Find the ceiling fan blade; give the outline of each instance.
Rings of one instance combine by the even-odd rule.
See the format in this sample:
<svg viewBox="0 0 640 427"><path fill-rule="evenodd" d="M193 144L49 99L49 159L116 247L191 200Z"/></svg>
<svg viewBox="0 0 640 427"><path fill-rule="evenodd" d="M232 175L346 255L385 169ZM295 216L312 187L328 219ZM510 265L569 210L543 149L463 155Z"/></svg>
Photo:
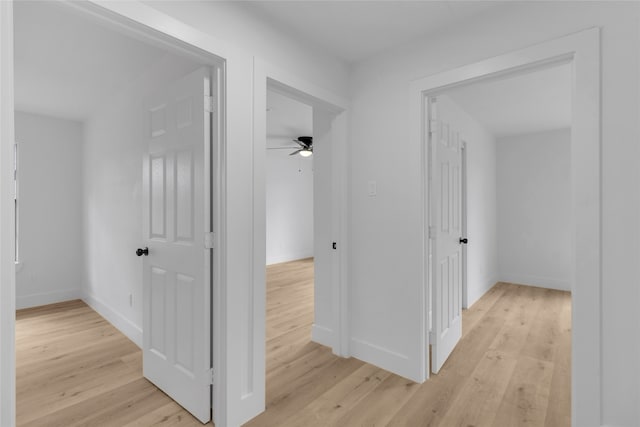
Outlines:
<svg viewBox="0 0 640 427"><path fill-rule="evenodd" d="M286 150L296 149L296 147L289 146L287 147L266 147L267 150L282 149L288 149Z"/></svg>
<svg viewBox="0 0 640 427"><path fill-rule="evenodd" d="M300 136L296 139L299 141L307 148L311 149L313 142L313 138L310 136Z"/></svg>
<svg viewBox="0 0 640 427"><path fill-rule="evenodd" d="M291 153L290 152L290 156L292 156L299 153L300 152L305 150L302 148L300 149L299 149Z"/></svg>
<svg viewBox="0 0 640 427"><path fill-rule="evenodd" d="M292 140L295 142L301 147L304 148L309 148L307 144L302 141L298 140Z"/></svg>

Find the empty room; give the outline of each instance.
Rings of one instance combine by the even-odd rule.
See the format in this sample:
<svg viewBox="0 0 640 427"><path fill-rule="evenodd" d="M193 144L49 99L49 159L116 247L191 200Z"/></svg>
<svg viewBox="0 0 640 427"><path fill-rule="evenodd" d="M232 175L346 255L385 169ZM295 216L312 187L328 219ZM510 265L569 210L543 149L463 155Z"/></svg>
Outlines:
<svg viewBox="0 0 640 427"><path fill-rule="evenodd" d="M272 90L267 91L267 140L265 166L266 178L266 323L266 383L268 400L276 399L286 388L281 385L295 380L295 376L287 374L291 362L320 347L311 343L311 329L314 319L314 233L316 229L314 195L314 161L317 154L313 156L313 116L312 107Z"/></svg>
<svg viewBox="0 0 640 427"><path fill-rule="evenodd" d="M479 1L173 1L6 1L0 2L0 426L151 426L155 425L278 426L515 426L630 427L640 425L640 335L639 294L640 174L640 3L607 1L501 2Z"/></svg>
<svg viewBox="0 0 640 427"><path fill-rule="evenodd" d="M479 381L463 387L461 394L452 404L458 410L448 410L442 423L471 423L489 413L496 425L535 424L570 425L571 379L571 282L572 238L571 131L572 77L571 68L565 61L448 89L429 98L429 162L427 166L430 234L428 238L432 303L430 315L431 372L450 378L452 367L478 360L472 375ZM503 387L505 391L501 402L472 396ZM479 407L460 410L472 400L480 400ZM451 418L452 413L462 418Z"/></svg>
<svg viewBox="0 0 640 427"><path fill-rule="evenodd" d="M59 420L84 407L83 423L101 425L107 420L122 425L127 419L117 419L118 404L109 409L107 393L134 391L144 399L156 399L156 405L175 404L141 375L142 326L149 322L167 322L171 303L195 313L197 300L184 289L191 279L182 268L172 291L167 267L154 260L149 277L144 264L148 254L162 255L164 234L186 248L204 223L192 224L205 213L195 212L202 197L191 194L202 178L192 168L203 154L189 148L186 130L198 117L212 114L203 112L203 79L195 83L198 105L185 110L167 108L165 120L182 131L179 148L173 158L156 148L161 142L149 141L146 107L168 92L169 106L176 98L184 103L193 99L184 86L205 67L194 58L118 31L63 4L22 2L15 6L16 108L16 199L17 425L67 424ZM189 355L190 344L184 338L173 344L181 349L175 356L186 371L193 368L198 359ZM151 357L172 344L156 333L149 344ZM177 325L181 336L195 335L186 319ZM167 304L153 304L162 288L167 294ZM142 289L146 279L154 290ZM162 388L162 378L153 380ZM207 133L216 127L208 123ZM149 304L143 304L150 291ZM160 140L164 131L156 131Z"/></svg>

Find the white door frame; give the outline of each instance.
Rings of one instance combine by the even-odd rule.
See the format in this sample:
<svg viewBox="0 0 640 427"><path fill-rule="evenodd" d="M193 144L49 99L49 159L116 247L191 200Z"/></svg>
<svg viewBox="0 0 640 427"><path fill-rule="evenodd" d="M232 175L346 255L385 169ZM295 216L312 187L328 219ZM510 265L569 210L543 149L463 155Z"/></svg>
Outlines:
<svg viewBox="0 0 640 427"><path fill-rule="evenodd" d="M347 288L348 268L348 202L347 167L348 163L347 130L348 101L341 97L255 57L254 62L254 228L254 255L255 287L259 290L260 300L256 306L255 317L260 320L255 327L265 329L265 302L264 298L265 286L264 268L266 259L265 248L266 235L265 212L266 207L265 186L265 175L267 86L311 106L327 111L333 115L331 132L333 177L332 188L333 199L332 240L338 243L333 260L332 301L334 324L331 333L331 346L335 354L344 357L349 357L348 292ZM256 347L255 358L264 362L264 336L260 348ZM260 372L264 375L264 366L260 365Z"/></svg>
<svg viewBox="0 0 640 427"><path fill-rule="evenodd" d="M510 53L417 80L411 83L411 136L423 146L422 161L423 235L427 243L428 208L428 190L425 179L428 165L424 117L426 102L428 98L453 87L560 62L570 62L573 68L572 167L572 195L574 239L574 259L572 279L572 425L577 427L600 426L602 413L601 402L601 313L600 300L601 278L601 217L600 114L600 29L592 28L587 30L549 41ZM428 273L427 255L426 251L423 255L423 315L427 315L431 297L426 293ZM425 369L428 365L426 322L422 322L424 331L421 337L425 363L424 377L429 376Z"/></svg>
<svg viewBox="0 0 640 427"><path fill-rule="evenodd" d="M15 140L14 129L13 36L13 4L9 2L0 2L0 426L15 426L15 409L16 405L15 384L15 285L14 238L15 213L11 206L11 190L12 148Z"/></svg>

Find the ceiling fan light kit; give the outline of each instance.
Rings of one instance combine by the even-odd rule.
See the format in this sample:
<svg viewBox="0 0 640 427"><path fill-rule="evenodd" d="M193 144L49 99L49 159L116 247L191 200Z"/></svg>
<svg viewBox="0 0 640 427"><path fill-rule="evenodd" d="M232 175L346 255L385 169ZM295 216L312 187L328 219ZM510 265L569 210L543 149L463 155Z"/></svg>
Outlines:
<svg viewBox="0 0 640 427"><path fill-rule="evenodd" d="M312 155L313 151L313 138L310 136L300 136L292 141L296 142L301 148L289 155L294 155L299 153L303 157L308 157Z"/></svg>
<svg viewBox="0 0 640 427"><path fill-rule="evenodd" d="M288 155L292 156L299 153L303 157L310 157L313 153L313 138L310 136L301 136L296 139L292 140L298 144L299 148L293 152ZM295 148L297 147L267 147L267 149L288 149Z"/></svg>

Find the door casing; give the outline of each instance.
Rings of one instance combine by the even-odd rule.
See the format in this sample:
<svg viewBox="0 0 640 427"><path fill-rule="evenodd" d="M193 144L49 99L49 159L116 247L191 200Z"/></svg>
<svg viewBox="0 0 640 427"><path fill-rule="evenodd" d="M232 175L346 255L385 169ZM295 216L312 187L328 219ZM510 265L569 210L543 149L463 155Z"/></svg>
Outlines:
<svg viewBox="0 0 640 427"><path fill-rule="evenodd" d="M254 333L251 359L253 374L257 379L256 383L265 384L265 313L266 215L265 174L267 89L273 90L323 111L333 116L331 127L332 155L331 160L333 173L332 180L332 240L337 242L337 250L333 251L332 264L332 304L334 323L330 336L323 337L322 343L330 346L335 354L344 357L349 357L348 293L347 289L348 265L348 203L347 176L348 152L346 143L347 137L347 126L348 102L341 97L261 60L254 58L254 118L253 127L254 149L254 212L253 255L254 287L253 294L255 299L253 319ZM264 393L260 399L264 401Z"/></svg>
<svg viewBox="0 0 640 427"><path fill-rule="evenodd" d="M14 126L14 93L13 70L13 3L4 1L0 5L0 426L15 426L16 407L15 374L15 265L14 259L15 249L14 239L15 227L15 214L12 197L13 146L15 141Z"/></svg>
<svg viewBox="0 0 640 427"><path fill-rule="evenodd" d="M572 425L578 427L601 422L602 409L601 392L601 313L600 300L601 278L601 199L600 130L601 126L600 75L600 28L592 28L586 30L472 64L413 81L410 86L410 114L412 138L420 143L422 150L422 188L423 226L421 232L428 248L428 228L429 196L425 178L428 172L426 108L430 98L443 93L448 89L488 79L493 79L556 64L571 63L573 69L572 130L572 192L574 240L574 263L572 267L572 284L581 284L572 286ZM417 375L421 381L428 378L428 325L426 320L431 302L427 290L430 271L426 250L423 254L422 308L423 318L421 327L424 332L420 337L424 363Z"/></svg>

